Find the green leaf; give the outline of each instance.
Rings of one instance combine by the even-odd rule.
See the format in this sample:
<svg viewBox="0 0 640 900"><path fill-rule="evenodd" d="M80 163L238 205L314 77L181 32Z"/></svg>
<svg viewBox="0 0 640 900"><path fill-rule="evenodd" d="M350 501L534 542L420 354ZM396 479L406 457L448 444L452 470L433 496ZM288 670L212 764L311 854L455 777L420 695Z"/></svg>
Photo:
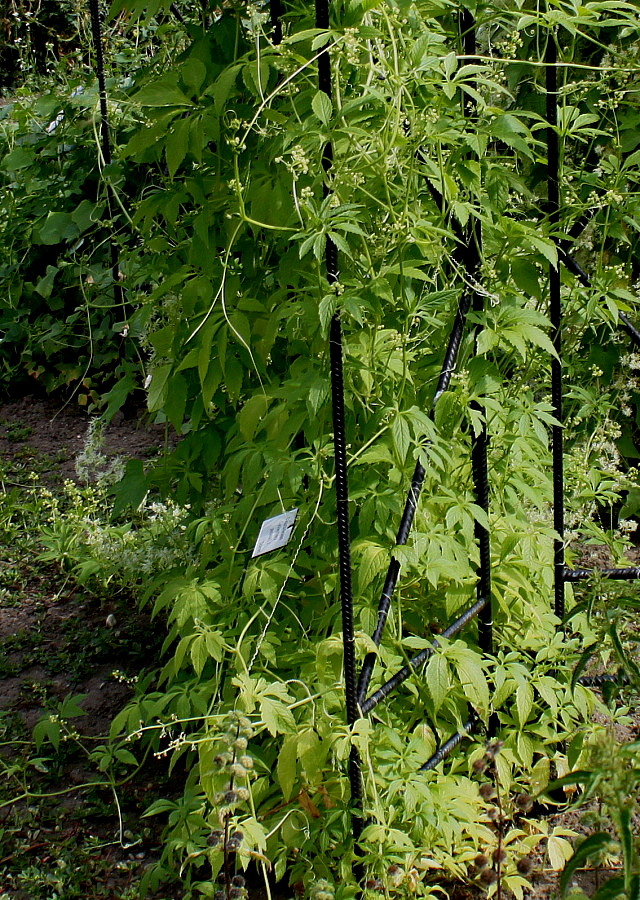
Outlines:
<svg viewBox="0 0 640 900"><path fill-rule="evenodd" d="M402 414L398 413L394 419L391 429L393 442L400 461L404 462L407 456L411 442L409 425Z"/></svg>
<svg viewBox="0 0 640 900"><path fill-rule="evenodd" d="M200 634L194 638L189 648L191 661L195 671L198 676L201 674L209 657L208 650L206 644L206 634Z"/></svg>
<svg viewBox="0 0 640 900"><path fill-rule="evenodd" d="M269 77L269 63L264 59L259 60L254 60L246 64L243 68L242 73L244 82L247 88L257 97L263 97L267 89Z"/></svg>
<svg viewBox="0 0 640 900"><path fill-rule="evenodd" d="M200 60L194 57L190 57L180 66L180 76L185 85L191 89L193 93L197 93L201 88L205 80L207 72L205 64Z"/></svg>
<svg viewBox="0 0 640 900"><path fill-rule="evenodd" d="M118 760L126 765L134 766L134 767L138 765L138 761L131 751L124 748L120 748L115 751L115 756Z"/></svg>
<svg viewBox="0 0 640 900"><path fill-rule="evenodd" d="M563 867L567 861L571 862L570 858L573 851L572 845L565 839L555 835L548 837L547 846L547 852L551 868L556 871L560 871ZM564 870L561 879L561 884L564 876ZM561 886L561 893L563 892Z"/></svg>
<svg viewBox="0 0 640 900"><path fill-rule="evenodd" d="M297 772L297 767L298 737L295 735L289 735L284 740L278 756L278 760L276 770L278 781L281 787L284 799L289 800L292 794Z"/></svg>
<svg viewBox="0 0 640 900"><path fill-rule="evenodd" d="M115 495L113 513L116 517L127 508L137 509L143 501L148 489L142 461L137 459L129 459L126 464L124 475L114 488Z"/></svg>
<svg viewBox="0 0 640 900"><path fill-rule="evenodd" d="M107 403L106 408L102 415L104 419L107 423L111 421L116 412L122 407L130 394L136 387L136 382L133 373L129 371L121 378L114 385L103 397L103 401Z"/></svg>
<svg viewBox="0 0 640 900"><path fill-rule="evenodd" d="M518 687L516 691L516 705L520 727L524 728L526 724L533 707L534 697L532 686L524 681Z"/></svg>
<svg viewBox="0 0 640 900"><path fill-rule="evenodd" d="M364 540L354 543L353 550L354 557L356 561L356 577L359 592L363 592L378 574L387 568L389 560L389 553L385 548L373 542Z"/></svg>
<svg viewBox="0 0 640 900"><path fill-rule="evenodd" d="M483 670L477 659L469 653L464 653L453 660L459 678L466 696L479 713L488 711L490 701L488 684Z"/></svg>
<svg viewBox="0 0 640 900"><path fill-rule="evenodd" d="M144 87L140 91L133 95L132 99L143 107L186 107L193 106L192 101L177 87L176 76L172 75L162 76Z"/></svg>
<svg viewBox="0 0 640 900"><path fill-rule="evenodd" d="M16 147L2 159L2 168L8 171L15 171L20 169L29 167L34 161L35 155L33 150L22 147Z"/></svg>
<svg viewBox="0 0 640 900"><path fill-rule="evenodd" d="M178 434L181 433L183 424L187 399L187 383L184 377L179 374L174 374L168 382L166 398L164 402L164 412Z"/></svg>
<svg viewBox="0 0 640 900"><path fill-rule="evenodd" d="M447 660L443 653L436 652L429 661L425 674L425 681L434 706L434 712L437 713L446 698L450 685L449 672Z"/></svg>
<svg viewBox="0 0 640 900"><path fill-rule="evenodd" d="M259 423L266 415L269 405L269 398L261 393L249 398L237 416L238 427L245 440L250 441L254 439Z"/></svg>
<svg viewBox="0 0 640 900"><path fill-rule="evenodd" d="M329 96L323 91L319 89L312 99L312 107L313 111L323 125L328 126L330 122L333 112L333 105Z"/></svg>
<svg viewBox="0 0 640 900"><path fill-rule="evenodd" d="M79 233L78 228L70 214L63 212L50 212L39 230L39 242L45 245L53 245L76 238Z"/></svg>
<svg viewBox="0 0 640 900"><path fill-rule="evenodd" d="M188 149L190 122L188 118L179 120L176 125L168 135L165 150L168 171L172 179L186 155Z"/></svg>
<svg viewBox="0 0 640 900"><path fill-rule="evenodd" d="M163 404L166 393L166 387L172 366L168 364L158 366L153 370L148 390L147 403L149 411L153 412L161 409Z"/></svg>
<svg viewBox="0 0 640 900"><path fill-rule="evenodd" d="M490 125L490 134L494 137L504 142L510 147L519 151L524 155L533 159L533 153L530 145L531 139L531 134L528 128L516 117L510 114L506 113L497 117Z"/></svg>
<svg viewBox="0 0 640 900"><path fill-rule="evenodd" d="M46 275L38 281L35 288L36 292L41 295L44 299L48 299L50 296L52 291L55 278L59 270L55 266L47 265Z"/></svg>
<svg viewBox="0 0 640 900"><path fill-rule="evenodd" d="M260 698L260 711L262 719L268 730L274 736L279 733L284 734L289 734L295 731L295 720L292 713L286 705L280 701L276 701L266 697Z"/></svg>

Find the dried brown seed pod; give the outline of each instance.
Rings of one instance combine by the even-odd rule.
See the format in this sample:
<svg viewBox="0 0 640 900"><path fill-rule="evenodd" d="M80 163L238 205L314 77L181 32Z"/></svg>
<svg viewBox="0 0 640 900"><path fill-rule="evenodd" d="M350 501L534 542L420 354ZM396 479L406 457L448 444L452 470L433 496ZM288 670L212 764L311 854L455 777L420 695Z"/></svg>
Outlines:
<svg viewBox="0 0 640 900"><path fill-rule="evenodd" d="M213 847L218 845L223 840L224 834L222 830L217 829L212 831L209 835L207 839L207 844Z"/></svg>
<svg viewBox="0 0 640 900"><path fill-rule="evenodd" d="M526 876L532 872L534 865L533 859L529 856L526 856L519 859L516 865L516 868L519 874Z"/></svg>
<svg viewBox="0 0 640 900"><path fill-rule="evenodd" d="M479 774L484 772L486 768L486 761L482 758L476 758L472 764L473 771Z"/></svg>
<svg viewBox="0 0 640 900"><path fill-rule="evenodd" d="M487 817L492 821L497 821L500 815L500 811L497 807L493 806L487 810Z"/></svg>
<svg viewBox="0 0 640 900"><path fill-rule="evenodd" d="M494 796L495 792L494 786L489 783L485 783L480 786L479 791L480 795L483 799L488 801Z"/></svg>
<svg viewBox="0 0 640 900"><path fill-rule="evenodd" d="M486 886L489 886L497 882L497 876L496 872L489 868L485 868L480 874L479 879L482 884Z"/></svg>
<svg viewBox="0 0 640 900"><path fill-rule="evenodd" d="M515 803L519 810L524 813L528 812L532 809L533 805L533 800L529 794L523 792L518 794L515 798Z"/></svg>
<svg viewBox="0 0 640 900"><path fill-rule="evenodd" d="M492 854L492 858L493 862L497 864L499 862L501 863L505 861L507 857L507 854L504 849L500 848L496 848Z"/></svg>
<svg viewBox="0 0 640 900"><path fill-rule="evenodd" d="M478 854L473 860L475 867L479 870L485 869L489 862L489 861L487 856L483 854Z"/></svg>

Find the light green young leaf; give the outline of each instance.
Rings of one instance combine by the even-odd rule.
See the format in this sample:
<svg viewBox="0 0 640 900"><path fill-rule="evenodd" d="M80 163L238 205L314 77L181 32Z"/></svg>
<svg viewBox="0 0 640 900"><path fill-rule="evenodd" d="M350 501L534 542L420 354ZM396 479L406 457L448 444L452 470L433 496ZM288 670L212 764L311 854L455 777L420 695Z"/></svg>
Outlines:
<svg viewBox="0 0 640 900"><path fill-rule="evenodd" d="M314 95L312 102L312 107L313 111L323 125L328 126L330 122L333 111L333 105L329 96L324 91L320 90Z"/></svg>
<svg viewBox="0 0 640 900"><path fill-rule="evenodd" d="M276 770L278 780L285 800L289 800L292 794L296 778L298 746L298 736L293 734L286 737L283 742L279 752Z"/></svg>

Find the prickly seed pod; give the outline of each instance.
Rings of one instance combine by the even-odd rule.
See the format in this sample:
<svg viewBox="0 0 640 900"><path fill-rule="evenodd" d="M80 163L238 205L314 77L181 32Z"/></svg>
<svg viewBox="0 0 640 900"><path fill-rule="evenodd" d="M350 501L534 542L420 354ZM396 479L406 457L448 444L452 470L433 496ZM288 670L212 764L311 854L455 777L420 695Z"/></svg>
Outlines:
<svg viewBox="0 0 640 900"><path fill-rule="evenodd" d="M532 809L533 805L533 801L530 795L523 793L519 793L515 799L515 803L517 807L520 811L524 813L528 812Z"/></svg>
<svg viewBox="0 0 640 900"><path fill-rule="evenodd" d="M246 882L244 876L238 874L233 877L231 882L233 886L242 888L245 887Z"/></svg>
<svg viewBox="0 0 640 900"><path fill-rule="evenodd" d="M237 830L232 833L231 838L231 839L236 841L238 844L242 843L244 837L242 832L238 830Z"/></svg>
<svg viewBox="0 0 640 900"><path fill-rule="evenodd" d="M499 809L494 806L487 809L487 816L490 821L497 821L499 817Z"/></svg>
<svg viewBox="0 0 640 900"><path fill-rule="evenodd" d="M238 723L241 735L245 737L249 738L253 736L254 730L252 726L250 721L245 717L240 717Z"/></svg>
<svg viewBox="0 0 640 900"><path fill-rule="evenodd" d="M482 884L486 886L493 885L497 880L497 875L492 869L486 868L480 873L479 879Z"/></svg>
<svg viewBox="0 0 640 900"><path fill-rule="evenodd" d="M224 803L228 805L237 802L238 798L237 792L234 790L228 790L223 794Z"/></svg>
<svg viewBox="0 0 640 900"><path fill-rule="evenodd" d="M482 870L488 865L489 861L487 856L483 854L479 854L474 858L473 862L475 866L478 870Z"/></svg>
<svg viewBox="0 0 640 900"><path fill-rule="evenodd" d="M238 762L234 762L236 763L231 764L229 768L230 773L235 777L240 778L246 777L247 771L243 765Z"/></svg>
<svg viewBox="0 0 640 900"><path fill-rule="evenodd" d="M248 743L246 737L239 737L234 740L233 745L234 749L239 752L243 752L246 750Z"/></svg>
<svg viewBox="0 0 640 900"><path fill-rule="evenodd" d="M239 887L231 887L228 893L229 900L238 900L244 896L244 892L243 888Z"/></svg>
<svg viewBox="0 0 640 900"><path fill-rule="evenodd" d="M239 802L245 802L250 798L250 793L248 789L244 788L236 788L236 792Z"/></svg>
<svg viewBox="0 0 640 900"><path fill-rule="evenodd" d="M516 865L516 868L519 874L526 876L530 874L533 869L534 865L532 858L530 856L526 856L519 859Z"/></svg>
<svg viewBox="0 0 640 900"><path fill-rule="evenodd" d="M495 849L492 854L492 859L494 863L501 863L505 861L507 857L507 854L504 849L500 848L501 849Z"/></svg>
<svg viewBox="0 0 640 900"><path fill-rule="evenodd" d="M484 772L486 768L486 762L484 758L476 758L472 764L472 768L475 773L480 774Z"/></svg>
<svg viewBox="0 0 640 900"><path fill-rule="evenodd" d="M224 766L233 760L233 755L227 751L225 751L215 756L213 761L220 766Z"/></svg>
<svg viewBox="0 0 640 900"><path fill-rule="evenodd" d="M491 800L495 793L495 790L493 785L489 783L485 783L480 786L479 791L480 795L485 801Z"/></svg>
<svg viewBox="0 0 640 900"><path fill-rule="evenodd" d="M207 845L214 847L220 844L224 837L224 833L221 829L217 829L212 831L209 835L207 839Z"/></svg>
<svg viewBox="0 0 640 900"><path fill-rule="evenodd" d="M246 770L250 770L254 767L254 762L252 757L248 755L244 755L239 758L240 763Z"/></svg>
<svg viewBox="0 0 640 900"><path fill-rule="evenodd" d="M334 888L332 884L325 879L320 879L315 882L310 891L310 894L313 900L333 900L334 892Z"/></svg>

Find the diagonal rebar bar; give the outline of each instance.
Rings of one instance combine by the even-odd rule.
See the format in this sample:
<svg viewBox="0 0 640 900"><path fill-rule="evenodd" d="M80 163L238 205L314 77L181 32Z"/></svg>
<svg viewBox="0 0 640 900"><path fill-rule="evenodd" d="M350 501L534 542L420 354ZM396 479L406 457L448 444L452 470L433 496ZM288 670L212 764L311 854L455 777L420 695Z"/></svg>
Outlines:
<svg viewBox="0 0 640 900"><path fill-rule="evenodd" d="M433 769L441 762L448 757L451 753L465 738L471 734L478 722L478 716L474 713L461 727L461 731L449 738L419 769L419 771L428 771Z"/></svg>
<svg viewBox="0 0 640 900"><path fill-rule="evenodd" d="M360 707L363 715L368 713L374 708L397 687L409 678L417 668L429 658L440 645L439 639L435 637L431 644L412 657L405 666L404 666L390 678L373 694L361 703ZM443 631L439 638L449 639L454 636L467 624L474 619L487 604L487 598L480 598L472 606L467 609Z"/></svg>

